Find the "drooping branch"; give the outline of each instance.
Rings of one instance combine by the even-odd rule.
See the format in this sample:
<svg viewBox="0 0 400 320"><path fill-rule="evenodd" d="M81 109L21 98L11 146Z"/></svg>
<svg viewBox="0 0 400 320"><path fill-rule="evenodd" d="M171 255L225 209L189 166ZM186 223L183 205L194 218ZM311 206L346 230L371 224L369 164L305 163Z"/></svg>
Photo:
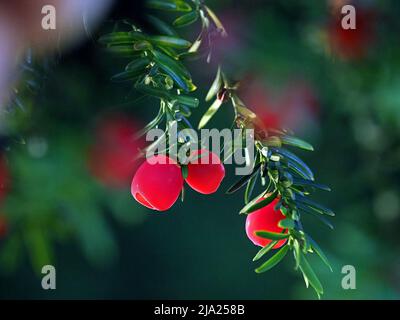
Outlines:
<svg viewBox="0 0 400 320"><path fill-rule="evenodd" d="M296 268L302 272L307 286L312 285L319 297L323 292L322 285L306 258L306 254L315 252L330 268L327 258L317 244L304 230L301 220L303 214L310 214L319 218L331 228L330 222L324 217L334 215L331 210L310 199L309 195L316 189L329 191L329 187L315 182L314 174L304 161L287 148L292 147L313 151L313 147L308 143L296 137L287 130L266 127L254 112L249 109L237 94L238 84L229 81L221 68L218 68L216 77L206 97L206 101L214 100L199 122L198 129L204 128L223 104L231 103L235 115L233 126L244 131L248 129L254 130L254 143L255 151L252 172L248 175L243 177L226 192L233 193L245 186L245 206L240 210L240 214L248 215L273 204L273 209L280 212L284 217L279 222L282 233L271 232L266 230L257 230L256 235L271 242L262 248L252 260L257 261L283 240L281 249L258 268L256 272L265 272L280 262L289 251L293 252ZM103 36L99 39L110 51L129 57L130 61L122 72L113 77L113 81L128 81L134 83L134 87L143 94L157 98L161 102L157 116L139 134L143 134L165 122L165 136L169 135L168 127L172 124L176 124L178 129L193 128L189 120L192 110L198 107L200 101L190 95L196 88L191 75L184 63L186 59L206 58L207 63L211 60L215 37L226 36L226 31L215 13L200 0L150 0L147 5L153 9L171 12L179 15L173 19L172 25L155 16L150 16L149 20L161 34L149 34L132 24L128 24L129 31L117 31ZM174 29L189 26L199 20L201 24L201 31L193 42L181 38ZM253 198L253 190L259 178L265 191ZM153 149L164 136L148 147ZM230 153L237 152L236 147L232 144ZM188 143L182 140L181 144Z"/></svg>

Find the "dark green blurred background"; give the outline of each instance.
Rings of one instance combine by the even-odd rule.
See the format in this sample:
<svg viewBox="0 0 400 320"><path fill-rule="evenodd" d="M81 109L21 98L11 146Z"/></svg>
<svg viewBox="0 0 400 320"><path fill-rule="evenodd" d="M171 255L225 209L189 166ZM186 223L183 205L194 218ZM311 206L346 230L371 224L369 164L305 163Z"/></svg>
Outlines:
<svg viewBox="0 0 400 320"><path fill-rule="evenodd" d="M227 167L227 176L218 192L210 196L201 195L188 188L184 203L178 201L169 212L158 214L139 206L130 195L129 184L124 188L107 187L92 176L87 168L87 149L96 139L93 132L97 119L111 112L124 113L144 124L155 116L158 102L150 98L143 99L129 87L109 82L110 77L119 71L126 61L104 52L96 41L88 39L83 45L56 58L50 65L50 69L40 81L41 88L35 96L27 92L22 98L24 107L2 113L2 150L10 171L10 187L2 202L1 212L7 221L7 230L0 242L0 298L54 298L273 299L316 299L313 289L306 289L300 274L295 272L293 259L288 256L281 265L262 275L255 274L251 259L258 250L246 237L243 218L237 214L243 204L242 192L228 196L223 193L236 179L231 165ZM270 107L302 137L314 145L316 152L300 154L313 170L318 180L333 187L331 193L316 193L315 198L336 211L333 232L313 218L304 221L305 227L321 245L335 269L332 274L316 257L311 257L325 289L324 299L400 299L400 142L400 3L394 0L357 1L360 12L373 12L364 22L368 27L366 40L351 50L362 51L358 56L329 50L332 1L208 1L224 23L230 37L222 42L215 56L235 78L243 80L244 99L256 109ZM122 18L140 19L144 14L140 3L119 1L95 33L95 37L107 31L111 20ZM189 65L199 90L195 93L202 101L215 74L216 62L197 61ZM57 290L42 290L40 269L43 264L53 264L57 271ZM353 265L357 272L357 290L343 290L341 269L344 265ZM224 108L208 126L221 128L229 126L233 115L229 108ZM202 102L191 118L193 125L197 123L208 105ZM194 32L184 31L187 38L193 37Z"/></svg>

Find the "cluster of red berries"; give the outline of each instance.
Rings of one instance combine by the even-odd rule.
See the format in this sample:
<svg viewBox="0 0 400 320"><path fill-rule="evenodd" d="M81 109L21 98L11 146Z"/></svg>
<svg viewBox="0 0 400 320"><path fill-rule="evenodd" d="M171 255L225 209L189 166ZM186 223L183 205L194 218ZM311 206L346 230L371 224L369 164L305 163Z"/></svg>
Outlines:
<svg viewBox="0 0 400 320"><path fill-rule="evenodd" d="M132 196L141 204L153 210L164 211L172 207L180 195L185 180L188 185L199 193L206 194L214 193L219 187L225 175L225 170L223 165L217 155L211 152L204 150L199 150L193 153L196 156L203 154L209 158L207 163L201 163L201 160L194 163L189 162L187 166L187 175L186 179L183 178L182 171L178 163L166 155L157 155L145 161L138 169L132 181L131 188ZM285 230L277 224L286 217L279 211L274 209L279 199L275 199L272 203L248 215L246 221L246 234L254 244L264 247L272 241L255 235L255 231L266 231L280 233ZM274 249L280 248L287 241L284 239L279 241L274 247Z"/></svg>
<svg viewBox="0 0 400 320"><path fill-rule="evenodd" d="M138 154L138 150L144 146L144 142L133 138L140 125L130 120L126 116L113 114L97 123L96 130L96 143L91 147L89 155L89 168L93 175L108 187L125 187L128 179L130 181L134 175L131 185L131 194L139 203L148 208L159 211L165 211L171 208L179 197L185 182L194 190L203 194L211 194L217 191L225 175L225 169L220 159L215 153L202 149L193 152L187 165L187 172L186 177L183 176L182 167L178 162L165 155L160 154L146 160L138 168L136 160ZM250 240L256 245L264 247L272 241L255 235L255 231L266 231L279 233L284 230L278 226L279 221L285 218L281 211L274 208L278 201L277 199L270 204L248 215L246 221L246 233ZM282 246L287 240L281 240L273 247L276 249ZM0 218L0 236L2 222Z"/></svg>
<svg viewBox="0 0 400 320"><path fill-rule="evenodd" d="M131 188L131 192L133 196L138 202L147 207L154 210L163 211L168 210L177 200L183 188L184 180L192 188L198 192L204 194L210 194L216 192L220 185L225 175L225 169L218 156L211 152L202 149L194 152L192 158L197 158L197 161L192 161L187 164L187 177L184 179L181 168L176 161L165 155L157 155L150 158L143 163L136 172L132 181ZM202 161L201 158L208 157L207 161Z"/></svg>

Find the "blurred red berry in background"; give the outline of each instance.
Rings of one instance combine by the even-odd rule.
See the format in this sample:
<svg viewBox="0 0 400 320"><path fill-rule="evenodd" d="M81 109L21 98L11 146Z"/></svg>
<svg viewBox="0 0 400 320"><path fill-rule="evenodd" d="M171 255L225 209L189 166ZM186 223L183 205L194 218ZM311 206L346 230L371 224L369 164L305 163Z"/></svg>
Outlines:
<svg viewBox="0 0 400 320"><path fill-rule="evenodd" d="M369 49L373 45L374 39L374 34L375 14L371 9L361 8L356 5L356 29L344 29L342 26L342 20L344 15L339 12L334 12L328 26L328 40L332 53L346 60L356 60L365 57Z"/></svg>
<svg viewBox="0 0 400 320"><path fill-rule="evenodd" d="M10 182L10 177L9 170L5 157L2 155L0 155L0 202L3 200L7 193L9 188Z"/></svg>
<svg viewBox="0 0 400 320"><path fill-rule="evenodd" d="M283 89L278 102L283 114L283 127L292 129L300 132L309 129L310 125L314 124L317 122L320 115L320 105L318 96L316 91L310 82L302 79L295 79L288 83Z"/></svg>
<svg viewBox="0 0 400 320"><path fill-rule="evenodd" d="M185 180L191 188L200 193L205 194L210 194L216 192L220 185L225 175L225 170L224 166L221 162L220 158L215 153L202 149L200 150L196 150L192 155L193 159L187 166L188 170L188 174Z"/></svg>
<svg viewBox="0 0 400 320"><path fill-rule="evenodd" d="M264 83L264 81L255 76L250 76L243 84L240 89L244 101L259 117L267 129L276 128L290 128L297 131L301 131L310 126L310 122L315 123L319 117L320 109L319 100L316 91L310 82L301 78L292 77L293 79L287 84L278 89Z"/></svg>
<svg viewBox="0 0 400 320"><path fill-rule="evenodd" d="M140 149L144 147L144 139L136 139L135 135L141 126L124 115L114 114L100 120L96 126L94 138L95 142L90 148L89 153L89 161L88 161L90 172L100 181L105 185L111 187L129 187L129 184L138 165L138 157Z"/></svg>
<svg viewBox="0 0 400 320"><path fill-rule="evenodd" d="M257 114L267 129L276 128L282 127L282 115L277 107L272 94L266 85L260 79L254 78L251 77L244 82L240 89L242 93L241 94L245 103Z"/></svg>
<svg viewBox="0 0 400 320"><path fill-rule="evenodd" d="M5 216L0 214L0 240L6 236L8 231L8 226L7 221L5 217Z"/></svg>
<svg viewBox="0 0 400 320"><path fill-rule="evenodd" d="M135 174L131 186L131 193L135 200L148 208L159 211L164 211L169 209L175 203L179 196L183 187L183 179L181 169L175 161L164 155L156 155L143 162Z"/></svg>
<svg viewBox="0 0 400 320"><path fill-rule="evenodd" d="M251 213L247 216L245 228L246 228L246 233L248 237L255 245L259 246L264 247L269 244L273 240L266 239L256 235L255 234L256 231L264 231L277 233L281 233L284 229L278 226L278 224L281 220L285 219L285 217L280 210L275 210L274 208L280 200L276 198L273 202L268 205ZM276 249L284 245L287 239L282 239L284 240L279 240L277 244L272 248ZM284 231L287 233L287 230ZM262 199L258 200L261 201Z"/></svg>

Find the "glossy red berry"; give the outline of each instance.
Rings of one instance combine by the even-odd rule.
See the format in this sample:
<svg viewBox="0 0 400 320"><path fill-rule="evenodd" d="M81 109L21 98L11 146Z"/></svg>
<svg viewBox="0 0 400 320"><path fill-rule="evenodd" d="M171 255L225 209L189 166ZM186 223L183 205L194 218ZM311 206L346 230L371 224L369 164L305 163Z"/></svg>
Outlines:
<svg viewBox="0 0 400 320"><path fill-rule="evenodd" d="M223 165L219 157L215 153L202 149L200 150L196 150L192 155L193 160L187 165L188 171L187 175L186 180L189 186L198 192L204 194L210 194L216 192L219 187L221 182L225 175L225 170Z"/></svg>
<svg viewBox="0 0 400 320"><path fill-rule="evenodd" d="M269 244L271 240L263 238L254 234L257 231L265 231L277 233L281 233L284 229L278 226L279 221L280 221L286 217L280 211L274 209L279 200L275 199L273 202L266 206L249 214L246 220L246 232L249 239L256 245L263 247ZM277 244L272 248L276 249L284 245L287 239L282 239L284 240L279 240Z"/></svg>
<svg viewBox="0 0 400 320"><path fill-rule="evenodd" d="M131 188L132 195L138 202L147 207L154 210L163 211L167 210L175 203L179 196L183 186L183 179L181 169L175 161L164 155L158 155L146 160L137 170L132 181Z"/></svg>

